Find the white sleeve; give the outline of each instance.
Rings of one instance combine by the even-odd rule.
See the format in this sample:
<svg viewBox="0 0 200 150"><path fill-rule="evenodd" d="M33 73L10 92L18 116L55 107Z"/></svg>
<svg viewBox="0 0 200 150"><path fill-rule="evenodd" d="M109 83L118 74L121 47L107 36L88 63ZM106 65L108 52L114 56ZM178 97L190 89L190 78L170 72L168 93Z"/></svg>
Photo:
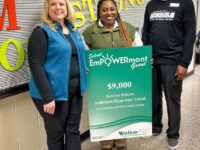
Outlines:
<svg viewBox="0 0 200 150"><path fill-rule="evenodd" d="M134 45L132 46L143 46L143 43L138 32L136 31L135 30L135 35L134 40L132 44Z"/></svg>
<svg viewBox="0 0 200 150"><path fill-rule="evenodd" d="M83 34L82 37L83 43L85 47L85 50L90 50L90 49L86 43L85 42Z"/></svg>

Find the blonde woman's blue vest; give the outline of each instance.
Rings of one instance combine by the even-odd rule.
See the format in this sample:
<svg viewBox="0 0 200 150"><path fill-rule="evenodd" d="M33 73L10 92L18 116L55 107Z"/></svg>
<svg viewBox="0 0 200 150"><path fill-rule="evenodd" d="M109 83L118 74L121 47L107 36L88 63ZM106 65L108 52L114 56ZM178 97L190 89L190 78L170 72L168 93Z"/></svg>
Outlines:
<svg viewBox="0 0 200 150"><path fill-rule="evenodd" d="M48 39L48 49L46 59L43 67L45 71L53 91L54 96L55 100L67 101L68 99L68 85L70 73L72 51L71 46L69 42L63 33L62 26L58 24L56 24L56 31L54 31L46 24L40 24L41 28L45 31ZM78 61L80 72L80 87L81 95L83 95L85 90L86 90L86 71L85 50L85 46L84 46L81 34L77 31L73 31L73 25L67 21L67 25L71 36L76 46L77 50L78 57ZM34 98L42 100L43 99L32 77L31 77L29 82L30 94Z"/></svg>

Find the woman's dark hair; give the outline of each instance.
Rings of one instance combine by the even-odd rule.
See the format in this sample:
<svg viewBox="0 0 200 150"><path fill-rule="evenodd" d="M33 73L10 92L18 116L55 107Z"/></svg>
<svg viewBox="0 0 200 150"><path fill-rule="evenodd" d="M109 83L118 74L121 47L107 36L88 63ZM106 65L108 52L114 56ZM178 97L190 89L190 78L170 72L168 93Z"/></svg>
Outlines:
<svg viewBox="0 0 200 150"><path fill-rule="evenodd" d="M122 21L119 13L118 12L117 10L117 15L118 15L116 19L119 25L120 37L122 42L124 46L132 46L132 42L131 38L130 38L128 33L126 27ZM114 4L116 8L118 8L117 5L116 1L114 0L99 0L97 6L97 23L100 19L100 12L102 5L104 1L110 1Z"/></svg>

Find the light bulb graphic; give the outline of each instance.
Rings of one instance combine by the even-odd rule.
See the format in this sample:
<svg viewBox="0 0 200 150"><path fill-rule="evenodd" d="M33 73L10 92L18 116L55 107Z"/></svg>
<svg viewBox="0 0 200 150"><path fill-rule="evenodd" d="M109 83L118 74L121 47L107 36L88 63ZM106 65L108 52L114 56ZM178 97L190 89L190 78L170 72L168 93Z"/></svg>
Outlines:
<svg viewBox="0 0 200 150"><path fill-rule="evenodd" d="M105 64L109 67L112 61L111 58L106 58L105 60Z"/></svg>
<svg viewBox="0 0 200 150"><path fill-rule="evenodd" d="M112 55L109 57L108 53L105 58L105 56L102 56L104 59L105 64L109 67L112 62L113 55Z"/></svg>

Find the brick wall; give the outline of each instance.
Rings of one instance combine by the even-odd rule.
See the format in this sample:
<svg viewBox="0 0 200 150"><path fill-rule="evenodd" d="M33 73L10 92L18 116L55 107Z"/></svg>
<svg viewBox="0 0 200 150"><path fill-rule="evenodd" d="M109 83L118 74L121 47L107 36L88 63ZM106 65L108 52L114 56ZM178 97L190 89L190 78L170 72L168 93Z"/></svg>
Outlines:
<svg viewBox="0 0 200 150"><path fill-rule="evenodd" d="M30 97L28 92L25 92L20 94L3 99L0 100L0 150L47 150L46 141L46 137L44 129L43 121L36 109ZM88 121L87 114L86 101L84 101L83 113L82 114L81 129L79 129L83 132L87 130L88 128Z"/></svg>

